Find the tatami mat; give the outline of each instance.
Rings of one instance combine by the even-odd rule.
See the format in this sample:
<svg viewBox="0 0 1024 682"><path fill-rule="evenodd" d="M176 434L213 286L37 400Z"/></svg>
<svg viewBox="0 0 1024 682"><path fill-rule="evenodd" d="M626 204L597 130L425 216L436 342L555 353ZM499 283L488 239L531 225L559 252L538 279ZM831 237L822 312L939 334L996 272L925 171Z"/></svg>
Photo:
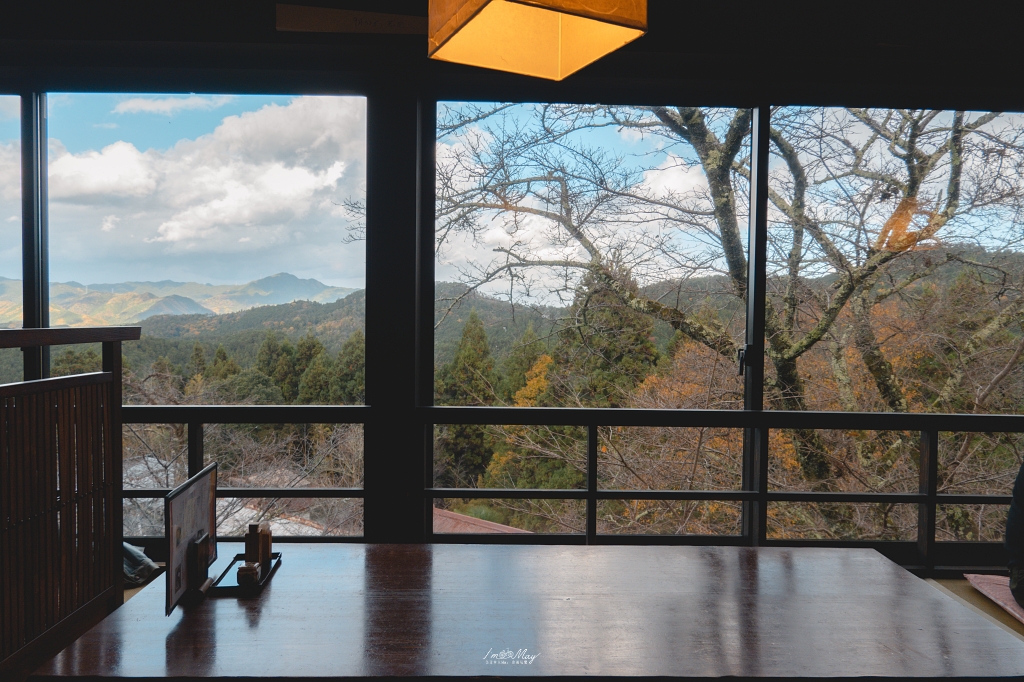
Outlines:
<svg viewBox="0 0 1024 682"><path fill-rule="evenodd" d="M975 588L965 579L928 579L927 582L951 597L957 600L988 620L998 625L1005 630L1024 640L1024 625L989 598Z"/></svg>

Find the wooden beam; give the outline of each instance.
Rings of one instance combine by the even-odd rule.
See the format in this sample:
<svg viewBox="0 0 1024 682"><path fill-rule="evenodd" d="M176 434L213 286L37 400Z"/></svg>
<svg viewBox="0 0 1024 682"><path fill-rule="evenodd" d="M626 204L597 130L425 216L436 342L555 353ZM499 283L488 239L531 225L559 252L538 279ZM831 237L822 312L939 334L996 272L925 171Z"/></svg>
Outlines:
<svg viewBox="0 0 1024 682"><path fill-rule="evenodd" d="M141 328L136 326L112 326L106 327L44 328L0 329L0 348L20 348L55 345L67 345L87 343L115 341L136 340L140 338Z"/></svg>
<svg viewBox="0 0 1024 682"><path fill-rule="evenodd" d="M285 4L276 4L276 27L278 31L289 32L350 33L380 34L427 34L427 17L402 15Z"/></svg>

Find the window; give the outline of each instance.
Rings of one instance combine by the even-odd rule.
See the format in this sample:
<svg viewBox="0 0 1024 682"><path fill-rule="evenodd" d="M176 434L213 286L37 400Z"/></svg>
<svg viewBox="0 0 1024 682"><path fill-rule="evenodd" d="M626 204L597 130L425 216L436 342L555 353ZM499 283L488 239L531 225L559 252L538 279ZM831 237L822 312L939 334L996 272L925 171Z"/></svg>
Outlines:
<svg viewBox="0 0 1024 682"><path fill-rule="evenodd" d="M364 286L365 100L360 97L303 97L62 93L49 95L50 321L55 326L142 324L142 340L125 345L124 400L128 405L355 405L364 403ZM184 481L197 463L188 456L190 432L204 442L202 462L218 461L221 488L362 487L362 426L358 424L192 424L125 424L125 488L168 488ZM255 496L220 501L223 532L238 530L241 518L272 518L283 533L361 534L361 508L340 514L315 501L262 502ZM51 349L53 376L99 368L96 348ZM126 530L147 525L126 512ZM140 514L147 502L133 497Z"/></svg>
<svg viewBox="0 0 1024 682"><path fill-rule="evenodd" d="M749 108L440 101L418 109L387 98L72 94L50 96L50 295L52 324L142 323L144 341L126 345L125 414L126 533L159 532L158 497L210 460L222 465L222 533L268 515L297 535L376 540L594 543L866 543L902 563L929 567L995 563L1009 488L1019 466L1022 273L1019 264L1019 115L977 112L789 106ZM99 357L53 349L54 374L92 369ZM281 272L322 288L276 299L268 281ZM388 379L366 406L364 373ZM290 125L317 111L339 116L316 125ZM414 140L434 139L433 156Z"/></svg>
<svg viewBox="0 0 1024 682"><path fill-rule="evenodd" d="M1019 139L1024 129L1019 115L961 111L811 107L780 107L772 113L772 167L770 175L765 400L774 409L867 412L1019 413L1024 382L1020 359L1024 336L1018 312L1024 304L1024 263L1020 253L1022 184ZM775 432L770 480L773 489L905 493L917 490L920 434L908 431L799 429ZM941 435L938 492L1007 495L1022 459L1010 434L957 433ZM833 537L828 529L862 538L909 535L917 523L916 509L907 505L841 506L777 506L773 519L779 528L791 525L817 529L809 537ZM984 512L954 505L945 507L939 522L942 535L959 539L993 538L993 533L979 529Z"/></svg>
<svg viewBox="0 0 1024 682"><path fill-rule="evenodd" d="M435 320L435 405L664 409L742 409L744 384L736 372L735 357L745 335L746 247L750 149L750 110L690 107L475 103L447 102L438 106ZM588 473L588 430L584 425L435 425L434 484L443 488L586 489ZM741 488L742 430L607 427L600 428L597 461L599 485L607 489L657 491ZM598 533L738 534L739 503L722 502L728 510L676 500L602 501ZM585 530L578 500L487 499L438 499L439 508L528 528Z"/></svg>
<svg viewBox="0 0 1024 682"><path fill-rule="evenodd" d="M20 109L21 97L12 95L0 95L0 233L3 246L0 250L0 328L18 328L22 326L21 249L22 190ZM22 358L19 349L2 349L0 353L0 384L21 381L23 377Z"/></svg>

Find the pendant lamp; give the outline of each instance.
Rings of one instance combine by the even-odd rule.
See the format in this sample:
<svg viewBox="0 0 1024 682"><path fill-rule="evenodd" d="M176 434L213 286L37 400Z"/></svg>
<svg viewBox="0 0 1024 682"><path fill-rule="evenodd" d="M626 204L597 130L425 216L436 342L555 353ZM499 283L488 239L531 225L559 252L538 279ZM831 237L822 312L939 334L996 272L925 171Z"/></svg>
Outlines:
<svg viewBox="0 0 1024 682"><path fill-rule="evenodd" d="M555 80L560 80L644 34L647 29L647 0L429 0L428 54L431 58Z"/></svg>

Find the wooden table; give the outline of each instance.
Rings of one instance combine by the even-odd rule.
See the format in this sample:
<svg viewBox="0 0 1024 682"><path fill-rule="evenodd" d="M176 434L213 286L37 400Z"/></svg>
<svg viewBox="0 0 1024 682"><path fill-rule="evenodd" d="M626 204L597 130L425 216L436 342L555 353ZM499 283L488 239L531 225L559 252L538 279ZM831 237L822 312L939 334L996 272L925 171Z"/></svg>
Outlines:
<svg viewBox="0 0 1024 682"><path fill-rule="evenodd" d="M739 676L970 676L978 678L1024 674L1024 643L874 552L866 549L565 546L285 544L283 564L261 597L215 599L163 616L163 580L149 586L34 674L37 679L100 676L149 679L173 677L312 677L448 675L668 675L690 677ZM235 545L221 544L221 556L230 554Z"/></svg>

